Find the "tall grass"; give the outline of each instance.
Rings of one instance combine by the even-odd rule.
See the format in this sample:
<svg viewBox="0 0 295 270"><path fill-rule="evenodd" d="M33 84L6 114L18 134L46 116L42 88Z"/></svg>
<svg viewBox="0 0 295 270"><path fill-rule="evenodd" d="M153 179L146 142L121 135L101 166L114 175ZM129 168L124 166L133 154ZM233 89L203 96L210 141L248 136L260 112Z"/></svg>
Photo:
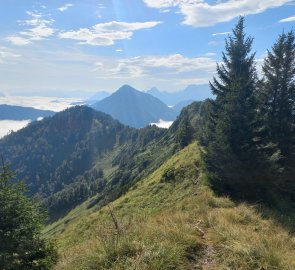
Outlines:
<svg viewBox="0 0 295 270"><path fill-rule="evenodd" d="M126 194L114 202L110 208L96 209L92 212L81 209L74 213L81 212L80 218L76 218L65 223L57 223L51 227L55 227L61 258L55 270L90 269L146 269L150 270L181 269L206 269L285 270L295 269L295 240L293 235L269 215L265 218L255 207L245 203L237 203L225 197L217 197L208 186L202 184L203 175L199 168L200 160L200 152L197 144L192 144L174 156L148 177L140 182ZM64 232L59 232L59 226L63 227Z"/></svg>

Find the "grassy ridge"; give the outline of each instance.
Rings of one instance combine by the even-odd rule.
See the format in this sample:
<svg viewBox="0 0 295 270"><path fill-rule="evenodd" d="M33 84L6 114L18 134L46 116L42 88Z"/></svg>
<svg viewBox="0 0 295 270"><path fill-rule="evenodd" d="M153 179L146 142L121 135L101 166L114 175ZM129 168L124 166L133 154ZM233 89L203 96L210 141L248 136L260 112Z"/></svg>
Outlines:
<svg viewBox="0 0 295 270"><path fill-rule="evenodd" d="M63 219L47 227L46 232L47 236L56 238L59 247L60 259L56 269L154 269L286 269L295 269L295 238L274 220L263 218L254 207L244 203L238 204L225 197L218 197L203 183L205 178L200 169L200 151L198 145L194 143L176 154L146 178L139 182L126 194L102 209L97 208L87 209L87 202L72 211Z"/></svg>

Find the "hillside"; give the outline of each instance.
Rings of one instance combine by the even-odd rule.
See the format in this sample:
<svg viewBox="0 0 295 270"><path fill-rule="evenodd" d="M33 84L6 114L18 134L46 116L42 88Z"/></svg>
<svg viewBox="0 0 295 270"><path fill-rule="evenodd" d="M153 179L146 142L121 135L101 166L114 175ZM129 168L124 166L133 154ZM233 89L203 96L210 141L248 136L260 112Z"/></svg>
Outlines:
<svg viewBox="0 0 295 270"><path fill-rule="evenodd" d="M29 107L14 106L10 105L0 104L0 120L37 120L38 118L42 118L54 115L56 113L55 112L47 110L40 110Z"/></svg>
<svg viewBox="0 0 295 270"><path fill-rule="evenodd" d="M41 121L32 123L27 127L0 140L0 150L4 158L15 170L19 179L24 179L29 188L29 194L40 196L45 202L50 211L51 217L56 218L62 215L73 207L95 194L101 194L102 203L117 197L132 183L154 167L161 163L173 152L174 146L173 136L168 134L168 131L154 127L149 127L139 130L128 128L104 113L98 112L88 107L76 106ZM163 150L162 154L150 153L151 149L156 148L158 143L167 148L167 152ZM164 144L160 141L166 137Z"/></svg>
<svg viewBox="0 0 295 270"><path fill-rule="evenodd" d="M112 203L102 208L92 204L92 199L86 202L71 212L64 218L46 228L45 235L56 239L61 257L55 269L160 269L261 269L294 269L295 265L294 237L289 234L288 230L275 220L273 216L264 217L259 211L260 207L254 207L245 203L238 203L224 197L217 197L205 184L205 176L200 166L200 147L194 143L167 160L162 166L136 184L126 193Z"/></svg>
<svg viewBox="0 0 295 270"><path fill-rule="evenodd" d="M122 123L129 126L137 128L141 128L151 123L155 123L162 119L162 120L171 121L175 120L177 113L171 109L166 105L158 99L148 94L139 91L127 85L124 85L114 93L110 96L92 105L94 109L110 114L114 118L118 120Z"/></svg>
<svg viewBox="0 0 295 270"><path fill-rule="evenodd" d="M213 96L211 92L210 88L208 84L204 84L206 85L190 85L188 86L184 89L179 91L173 92L169 92L161 91L158 89L154 87L147 91L147 93L159 99L169 106L173 106L180 102L191 100L194 101L202 101L208 98L212 98Z"/></svg>

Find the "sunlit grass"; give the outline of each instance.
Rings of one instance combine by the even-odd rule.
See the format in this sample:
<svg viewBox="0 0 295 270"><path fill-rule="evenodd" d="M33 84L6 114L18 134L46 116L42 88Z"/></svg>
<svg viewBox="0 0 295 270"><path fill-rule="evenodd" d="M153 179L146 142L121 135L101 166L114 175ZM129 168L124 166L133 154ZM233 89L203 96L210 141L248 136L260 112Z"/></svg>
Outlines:
<svg viewBox="0 0 295 270"><path fill-rule="evenodd" d="M274 269L295 269L295 238L275 220L262 218L261 214L254 207L244 203L238 204L225 197L217 197L202 181L203 177L199 166L200 152L197 144L192 144L174 156L148 177L139 182L129 192L106 207L98 209L87 210L87 202L74 210L62 220L50 226L47 231L48 235L54 235L58 243L60 254L60 259L56 269L159 269Z"/></svg>

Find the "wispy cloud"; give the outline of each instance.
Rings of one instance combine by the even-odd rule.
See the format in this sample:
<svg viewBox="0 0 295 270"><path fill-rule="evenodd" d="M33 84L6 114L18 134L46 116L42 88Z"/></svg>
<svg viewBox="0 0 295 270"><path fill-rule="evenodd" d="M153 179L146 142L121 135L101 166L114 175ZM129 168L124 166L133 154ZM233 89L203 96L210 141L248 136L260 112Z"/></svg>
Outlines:
<svg viewBox="0 0 295 270"><path fill-rule="evenodd" d="M291 22L295 21L295 14L294 16L288 17L280 20L279 22L282 23Z"/></svg>
<svg viewBox="0 0 295 270"><path fill-rule="evenodd" d="M29 27L17 34L14 34L8 37L5 39L15 45L20 46L27 45L32 43L32 41L41 40L47 38L51 36L55 33L55 29L52 28L52 24L54 23L54 19L44 19L42 14L40 13L33 12L29 11L27 11L27 15L31 17L30 18L26 20L24 20L18 21L20 25L23 25Z"/></svg>
<svg viewBox="0 0 295 270"><path fill-rule="evenodd" d="M9 61L11 62L11 60L21 57L19 56L22 56L14 52L10 49L5 47L1 47L0 45L0 64Z"/></svg>
<svg viewBox="0 0 295 270"><path fill-rule="evenodd" d="M216 67L216 61L209 57L203 57L189 58L179 54L172 54L174 55L162 56L141 56L121 59L116 61L108 62L97 62L96 65L95 71L100 79L119 79L142 78L154 80L168 81L175 80L179 80L179 78L188 79L193 79L201 82L207 81Z"/></svg>
<svg viewBox="0 0 295 270"><path fill-rule="evenodd" d="M231 33L232 32L219 32L217 33L213 33L212 36L214 36L227 35Z"/></svg>
<svg viewBox="0 0 295 270"><path fill-rule="evenodd" d="M63 12L67 10L74 5L70 3L68 3L58 8L59 11L62 12Z"/></svg>
<svg viewBox="0 0 295 270"><path fill-rule="evenodd" d="M257 14L263 12L268 9L282 6L293 1L294 0L265 0L261 1L253 0L235 0L219 1L215 4L209 4L208 2L201 0L143 0L149 7L161 9L165 9L171 7L178 7L180 12L184 15L184 19L183 23L189 25L196 27L205 27L214 25L221 22L226 22L231 20L238 16L242 15Z"/></svg>
<svg viewBox="0 0 295 270"><path fill-rule="evenodd" d="M6 37L6 40L13 44L14 45L18 46L22 46L27 45L32 43L29 39L18 36L13 35L11 36Z"/></svg>
<svg viewBox="0 0 295 270"><path fill-rule="evenodd" d="M114 44L116 40L120 40L129 39L133 36L134 31L145 29L149 29L154 27L162 23L158 21L144 22L138 22L132 23L112 21L113 22L102 23L94 25L91 29L86 28L82 28L78 30L63 32L59 34L59 38L64 39L70 39L74 40L79 41L80 44L84 44L100 46L109 46Z"/></svg>

